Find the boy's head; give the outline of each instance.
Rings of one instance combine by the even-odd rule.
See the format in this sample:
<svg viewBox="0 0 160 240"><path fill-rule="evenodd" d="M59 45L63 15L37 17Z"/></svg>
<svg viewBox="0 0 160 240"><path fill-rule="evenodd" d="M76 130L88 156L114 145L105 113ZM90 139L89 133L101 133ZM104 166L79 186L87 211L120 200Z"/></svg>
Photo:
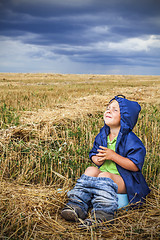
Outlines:
<svg viewBox="0 0 160 240"><path fill-rule="evenodd" d="M116 96L110 101L107 109L109 108L113 108L113 110L115 109L115 112L112 111L112 115L114 116L119 113L119 124L124 131L128 131L132 130L136 123L137 122L139 113L141 109L140 105L136 102L135 101L131 101L127 99L122 95L117 95L119 96ZM105 119L105 123L110 127L107 123L109 122L109 117L108 117L106 118ZM118 123L118 117L117 119L117 125ZM107 111L104 113L107 114ZM117 110L116 108L113 107L117 107Z"/></svg>
<svg viewBox="0 0 160 240"><path fill-rule="evenodd" d="M118 102L116 100L112 100L114 101L111 101L108 105L106 110L104 114L104 118L105 124L109 126L111 128L120 128L120 121L121 117L120 112L120 108Z"/></svg>

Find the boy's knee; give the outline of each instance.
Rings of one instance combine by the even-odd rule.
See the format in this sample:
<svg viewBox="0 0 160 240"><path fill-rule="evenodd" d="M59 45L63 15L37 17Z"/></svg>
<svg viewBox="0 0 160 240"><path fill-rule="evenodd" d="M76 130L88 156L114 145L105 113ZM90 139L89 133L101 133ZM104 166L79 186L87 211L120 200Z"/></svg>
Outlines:
<svg viewBox="0 0 160 240"><path fill-rule="evenodd" d="M89 167L85 170L84 174L88 176L97 177L100 171L99 170L99 169L93 166L90 167Z"/></svg>
<svg viewBox="0 0 160 240"><path fill-rule="evenodd" d="M111 178L112 180L112 177L110 173L108 172L102 172L100 173L99 173L98 177L102 177Z"/></svg>

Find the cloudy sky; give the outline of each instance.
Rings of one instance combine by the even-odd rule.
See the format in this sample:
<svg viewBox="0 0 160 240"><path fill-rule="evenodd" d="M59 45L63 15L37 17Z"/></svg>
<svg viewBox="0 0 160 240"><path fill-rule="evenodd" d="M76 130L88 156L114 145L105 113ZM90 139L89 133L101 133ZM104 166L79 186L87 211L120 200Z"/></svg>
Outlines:
<svg viewBox="0 0 160 240"><path fill-rule="evenodd" d="M131 74L154 75L160 75L160 0L0 0L0 72L44 72L48 73L107 74Z"/></svg>

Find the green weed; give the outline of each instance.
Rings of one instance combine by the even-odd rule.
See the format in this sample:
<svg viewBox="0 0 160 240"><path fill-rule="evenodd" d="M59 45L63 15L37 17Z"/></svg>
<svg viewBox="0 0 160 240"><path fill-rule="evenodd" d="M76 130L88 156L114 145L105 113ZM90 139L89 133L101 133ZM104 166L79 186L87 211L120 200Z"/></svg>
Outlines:
<svg viewBox="0 0 160 240"><path fill-rule="evenodd" d="M7 106L5 102L3 102L0 108L0 128L6 128L10 126L18 126L19 124L19 116L15 110L14 108Z"/></svg>

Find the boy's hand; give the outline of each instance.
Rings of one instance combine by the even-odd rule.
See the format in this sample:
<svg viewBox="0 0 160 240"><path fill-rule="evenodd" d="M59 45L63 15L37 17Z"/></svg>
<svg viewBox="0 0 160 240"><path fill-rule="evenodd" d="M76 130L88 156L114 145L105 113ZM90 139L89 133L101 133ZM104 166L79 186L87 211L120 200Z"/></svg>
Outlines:
<svg viewBox="0 0 160 240"><path fill-rule="evenodd" d="M97 158L98 157L97 161L100 162L106 160L112 160L113 159L113 155L116 153L112 150L107 148L108 147L99 146L100 149L96 150L100 153L96 154Z"/></svg>
<svg viewBox="0 0 160 240"><path fill-rule="evenodd" d="M97 150L99 153L95 155L97 158L97 163L99 163L99 165L102 165L105 160L111 160L122 167L128 170L133 171L139 171L139 169L134 162L127 158L120 155L114 151L105 147L101 146L98 147L101 148Z"/></svg>

